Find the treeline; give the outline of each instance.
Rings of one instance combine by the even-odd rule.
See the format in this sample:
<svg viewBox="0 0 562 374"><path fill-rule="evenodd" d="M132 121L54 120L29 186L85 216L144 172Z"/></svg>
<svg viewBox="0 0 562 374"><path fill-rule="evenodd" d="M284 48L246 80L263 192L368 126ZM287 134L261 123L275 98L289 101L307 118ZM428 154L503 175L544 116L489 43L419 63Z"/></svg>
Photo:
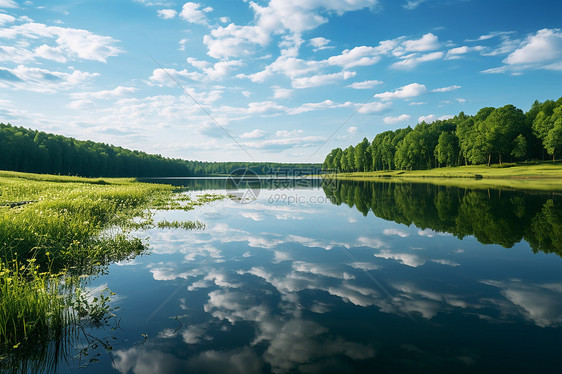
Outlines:
<svg viewBox="0 0 562 374"><path fill-rule="evenodd" d="M395 131L386 131L376 135L371 142L366 138L355 146L350 146L344 150L340 148L333 149L325 158L323 169L335 169L345 172L408 169L430 169L436 167L500 163L510 161L543 160L549 157L561 156L562 146L562 97L556 101L549 100L542 103L535 101L530 110L526 113L512 105L507 105L499 108L487 107L480 109L476 115L469 116L462 112L453 118L446 120L439 120L429 124L425 122L416 125L413 129L409 126Z"/></svg>
<svg viewBox="0 0 562 374"><path fill-rule="evenodd" d="M552 194L533 194L517 191L485 190L474 190L428 184L350 181L339 180L337 189L324 186L324 191L331 202L337 205L345 204L358 210L365 216L370 212L380 218L409 226L413 224L420 229L429 229L440 232L448 232L461 239L470 235L475 237L482 244L497 244L510 248L522 240L528 242L534 252L555 253L562 257L562 197Z"/></svg>
<svg viewBox="0 0 562 374"><path fill-rule="evenodd" d="M167 158L97 142L76 140L76 139L0 123L0 170L93 177L177 177L219 175L226 175L239 168L249 168L257 174L280 173L286 170L299 169L311 169L321 167L317 164L254 163L232 162L206 162Z"/></svg>

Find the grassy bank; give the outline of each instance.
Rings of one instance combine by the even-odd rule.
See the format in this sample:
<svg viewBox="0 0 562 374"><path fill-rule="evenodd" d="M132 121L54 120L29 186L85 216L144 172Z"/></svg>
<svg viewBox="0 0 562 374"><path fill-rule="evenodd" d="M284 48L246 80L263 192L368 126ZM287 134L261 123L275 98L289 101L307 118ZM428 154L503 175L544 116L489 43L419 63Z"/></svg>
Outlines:
<svg viewBox="0 0 562 374"><path fill-rule="evenodd" d="M213 195L204 195L194 200L185 195L174 194L175 188L168 185L141 183L133 179L98 179L34 174L0 171L0 366L18 361L13 359L19 351L44 347L53 341L62 339L68 326L80 318L88 317L84 311L99 310L99 306L77 305L77 300L86 302L84 298L80 298L81 276L95 274L110 263L132 257L142 252L147 246L139 239L128 235L128 230L143 227L166 227L190 229L205 227L201 222L153 222L149 208L166 209L191 209L196 206L222 197Z"/></svg>
<svg viewBox="0 0 562 374"><path fill-rule="evenodd" d="M528 163L516 164L505 164L501 167L489 167L482 165L475 165L446 168L439 168L428 170L399 170L357 173L341 173L337 175L337 179L354 180L377 180L381 179L397 181L427 183L475 188L488 188L501 187L517 189L545 190L556 191L562 190L562 162L535 164Z"/></svg>

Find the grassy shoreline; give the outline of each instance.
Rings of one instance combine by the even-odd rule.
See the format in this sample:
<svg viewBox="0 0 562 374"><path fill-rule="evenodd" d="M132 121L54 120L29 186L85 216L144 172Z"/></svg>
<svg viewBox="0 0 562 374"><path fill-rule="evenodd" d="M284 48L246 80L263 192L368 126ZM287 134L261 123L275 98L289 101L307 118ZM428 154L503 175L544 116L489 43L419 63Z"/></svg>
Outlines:
<svg viewBox="0 0 562 374"><path fill-rule="evenodd" d="M479 165L440 168L427 170L397 170L370 172L365 172L330 174L325 177L346 180L384 181L418 183L426 183L471 188L506 188L551 191L562 191L562 162L535 164L526 163L520 164L505 164L501 167L490 167Z"/></svg>
<svg viewBox="0 0 562 374"><path fill-rule="evenodd" d="M130 234L132 230L152 227L186 229L203 229L205 224L198 222L154 222L152 210L157 209L191 210L195 207L225 197L221 195L203 195L193 198L184 194L175 194L179 189L170 185L142 183L130 178L88 178L0 171L0 367L20 367L37 354L41 355L54 342L58 344L68 336L69 327L84 320L101 320L109 310L108 299L97 297L97 304L89 304L84 293L84 277L98 273L111 263L133 257L144 252L148 244Z"/></svg>

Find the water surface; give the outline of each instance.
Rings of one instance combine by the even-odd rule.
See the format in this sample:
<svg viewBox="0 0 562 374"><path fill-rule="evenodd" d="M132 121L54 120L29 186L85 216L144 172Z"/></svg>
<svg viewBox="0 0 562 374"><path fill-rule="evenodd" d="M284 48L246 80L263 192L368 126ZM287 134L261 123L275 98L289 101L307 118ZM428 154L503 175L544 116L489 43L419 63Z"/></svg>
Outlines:
<svg viewBox="0 0 562 374"><path fill-rule="evenodd" d="M259 191L257 200L246 204L231 200L217 201L191 211L157 211L155 220L199 220L206 223L206 230L154 229L137 233L150 241L150 253L128 262L111 265L107 274L91 280L91 288L109 288L117 294L114 299L120 324L117 330L96 331L97 336L114 336L112 354L103 354L83 369L76 368L87 363L84 358L61 366L61 371L133 373L203 373L376 372L387 373L428 371L448 373L479 372L559 372L562 337L562 226L561 199L559 195L492 190L469 190L421 184L400 184L347 181L329 185L297 183L270 186ZM225 193L224 180L178 180L195 194L206 192Z"/></svg>

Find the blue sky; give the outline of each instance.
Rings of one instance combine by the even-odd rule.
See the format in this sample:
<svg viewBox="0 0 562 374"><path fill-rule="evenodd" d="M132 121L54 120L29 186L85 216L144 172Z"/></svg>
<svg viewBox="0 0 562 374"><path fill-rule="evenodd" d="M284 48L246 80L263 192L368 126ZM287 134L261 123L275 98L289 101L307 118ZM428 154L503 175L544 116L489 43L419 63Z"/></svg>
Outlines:
<svg viewBox="0 0 562 374"><path fill-rule="evenodd" d="M455 115L461 111L473 115L480 107L512 104L526 111L535 99L541 101L562 97L562 5L559 1L401 0L210 0L195 2L156 0L0 1L0 121L82 139L94 140L171 157L212 161L246 161L321 162L332 147L344 147L381 132Z"/></svg>

